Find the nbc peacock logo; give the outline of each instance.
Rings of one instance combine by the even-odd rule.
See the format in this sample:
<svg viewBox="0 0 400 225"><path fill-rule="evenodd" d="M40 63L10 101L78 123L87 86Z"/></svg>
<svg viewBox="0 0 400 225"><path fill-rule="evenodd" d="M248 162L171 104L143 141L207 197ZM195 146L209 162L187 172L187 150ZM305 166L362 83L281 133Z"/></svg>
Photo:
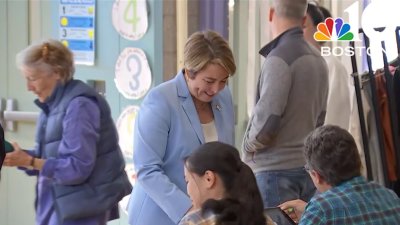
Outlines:
<svg viewBox="0 0 400 225"><path fill-rule="evenodd" d="M338 18L334 19L330 17L326 19L324 23L319 23L317 27L317 32L314 33L314 39L317 41L348 41L353 40L354 36L352 32L350 32L351 27L348 23L344 23L343 19L342 18Z"/></svg>

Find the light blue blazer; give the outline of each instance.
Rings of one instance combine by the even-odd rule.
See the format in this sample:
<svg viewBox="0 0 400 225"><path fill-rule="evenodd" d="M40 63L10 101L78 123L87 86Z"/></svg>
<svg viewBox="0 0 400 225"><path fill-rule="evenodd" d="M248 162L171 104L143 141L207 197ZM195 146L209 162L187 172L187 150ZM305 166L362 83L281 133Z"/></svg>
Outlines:
<svg viewBox="0 0 400 225"><path fill-rule="evenodd" d="M187 194L184 176L183 158L189 155L192 151L205 142L199 118L182 72L177 74L175 78L152 89L145 98L139 111L135 125L134 148L134 163L138 179L133 189L128 209L130 225L172 225L177 224L192 205L191 201ZM212 99L212 108L219 141L234 145L234 114L231 94L228 85Z"/></svg>

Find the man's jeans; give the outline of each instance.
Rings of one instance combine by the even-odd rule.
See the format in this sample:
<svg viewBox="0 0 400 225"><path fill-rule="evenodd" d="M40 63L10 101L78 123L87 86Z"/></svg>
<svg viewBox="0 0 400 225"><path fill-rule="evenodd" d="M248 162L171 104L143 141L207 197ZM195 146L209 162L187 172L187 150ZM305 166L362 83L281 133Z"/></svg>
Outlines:
<svg viewBox="0 0 400 225"><path fill-rule="evenodd" d="M284 170L266 171L255 173L256 178L258 186L264 202L264 207L275 207L284 202L289 201L287 200L301 199L308 202L314 194L316 190L311 178L305 169L303 167L299 168Z"/></svg>

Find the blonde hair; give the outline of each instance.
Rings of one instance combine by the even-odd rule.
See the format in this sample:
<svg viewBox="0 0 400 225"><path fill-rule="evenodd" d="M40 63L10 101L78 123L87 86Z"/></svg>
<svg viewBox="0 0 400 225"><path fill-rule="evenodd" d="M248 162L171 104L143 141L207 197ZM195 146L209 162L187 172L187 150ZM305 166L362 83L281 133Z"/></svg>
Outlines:
<svg viewBox="0 0 400 225"><path fill-rule="evenodd" d="M290 19L294 19L299 20L303 18L306 14L307 6L307 0L271 0L272 6L275 10L276 14L281 17L284 17Z"/></svg>
<svg viewBox="0 0 400 225"><path fill-rule="evenodd" d="M64 83L72 79L75 71L73 56L72 52L65 46L59 41L51 39L39 43L31 45L26 48L18 53L16 59L16 64L19 69L26 67L33 69L39 69L44 70L48 72L52 72L59 73L62 82Z"/></svg>
<svg viewBox="0 0 400 225"><path fill-rule="evenodd" d="M191 73L187 74L193 78L196 73L206 68L210 64L216 64L221 66L227 71L229 75L233 75L236 71L236 67L234 59L233 54L227 42L217 32L211 31L206 31L202 32L197 32L191 35L187 41L184 48L184 67Z"/></svg>

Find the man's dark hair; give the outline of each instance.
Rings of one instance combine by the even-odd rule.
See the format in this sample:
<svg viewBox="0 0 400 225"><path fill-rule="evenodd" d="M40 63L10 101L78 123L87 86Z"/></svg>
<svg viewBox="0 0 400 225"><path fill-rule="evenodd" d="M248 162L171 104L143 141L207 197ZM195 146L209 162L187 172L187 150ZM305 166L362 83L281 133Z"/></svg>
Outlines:
<svg viewBox="0 0 400 225"><path fill-rule="evenodd" d="M322 6L319 6L319 9L322 13L325 21L326 18L332 17L332 16L329 10Z"/></svg>
<svg viewBox="0 0 400 225"><path fill-rule="evenodd" d="M315 25L316 27L319 23L324 22L325 19L323 14L318 6L309 3L307 9L307 13L310 17L312 19L314 27Z"/></svg>
<svg viewBox="0 0 400 225"><path fill-rule="evenodd" d="M343 182L351 179L354 177L361 175L361 160L355 141L349 132L337 126L330 125L326 125L318 128L309 134L305 141L305 146L304 155L308 166L320 174L325 181L332 186L336 186Z"/></svg>

